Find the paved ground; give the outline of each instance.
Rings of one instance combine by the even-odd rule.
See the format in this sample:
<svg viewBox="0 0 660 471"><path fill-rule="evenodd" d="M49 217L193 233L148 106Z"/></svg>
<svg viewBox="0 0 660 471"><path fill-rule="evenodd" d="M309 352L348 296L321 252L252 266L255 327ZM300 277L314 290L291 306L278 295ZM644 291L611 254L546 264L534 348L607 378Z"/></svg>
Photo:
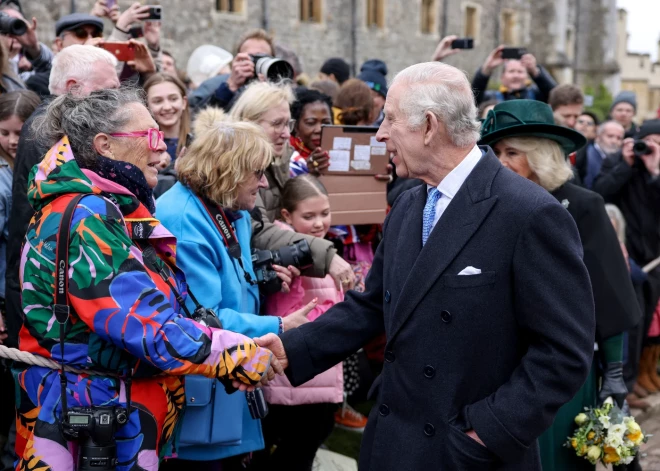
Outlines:
<svg viewBox="0 0 660 471"><path fill-rule="evenodd" d="M633 411L637 419L645 433L654 435L649 440L642 448L642 452L646 454L642 459L640 463L644 471L660 471L660 394L655 394L646 399L653 405L647 412L643 412L634 410Z"/></svg>

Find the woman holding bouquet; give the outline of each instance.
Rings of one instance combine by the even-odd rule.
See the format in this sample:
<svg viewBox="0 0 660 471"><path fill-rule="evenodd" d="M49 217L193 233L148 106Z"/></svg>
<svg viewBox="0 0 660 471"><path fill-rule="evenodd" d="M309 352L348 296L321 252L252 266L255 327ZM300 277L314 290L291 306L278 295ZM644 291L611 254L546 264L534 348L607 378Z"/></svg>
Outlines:
<svg viewBox="0 0 660 471"><path fill-rule="evenodd" d="M596 468L588 461L576 456L575 450L564 447L567 437L571 436L576 426L574 419L584 408L597 406L610 396L620 407L627 393L622 371L623 333L639 322L640 313L624 257L600 196L569 182L573 175L571 167L565 157L586 144L584 137L571 129L555 125L550 107L543 103L531 100L515 100L499 104L489 112L483 124L481 144L491 146L503 165L509 169L545 188L563 205L575 220L583 244L584 262L591 278L597 323L594 362L590 375L582 388L571 401L560 409L552 426L539 440L544 471L591 470ZM603 385L598 389L599 381Z"/></svg>

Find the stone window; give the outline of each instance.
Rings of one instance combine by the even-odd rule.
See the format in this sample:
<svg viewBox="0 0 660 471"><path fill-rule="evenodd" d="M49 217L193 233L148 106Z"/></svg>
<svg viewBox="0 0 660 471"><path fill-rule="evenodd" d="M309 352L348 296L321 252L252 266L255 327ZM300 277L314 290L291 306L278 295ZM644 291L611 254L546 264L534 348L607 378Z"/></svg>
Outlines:
<svg viewBox="0 0 660 471"><path fill-rule="evenodd" d="M226 13L243 13L243 0L216 0L216 11Z"/></svg>
<svg viewBox="0 0 660 471"><path fill-rule="evenodd" d="M367 7L366 22L366 26L369 28L374 28L383 29L385 25L384 16L385 7L384 4L384 0L367 0L366 3Z"/></svg>
<svg viewBox="0 0 660 471"><path fill-rule="evenodd" d="M420 16L421 22L420 29L422 34L434 34L436 28L435 24L436 12L436 4L435 0L422 0L421 5L421 9Z"/></svg>
<svg viewBox="0 0 660 471"><path fill-rule="evenodd" d="M462 6L463 14L463 37L468 38L473 38L475 44L479 44L479 39L481 35L481 6L475 3L469 2L464 2Z"/></svg>
<svg viewBox="0 0 660 471"><path fill-rule="evenodd" d="M516 35L516 16L515 12L511 11L503 11L501 15L501 20L502 42L503 44L511 46L516 46L518 41Z"/></svg>
<svg viewBox="0 0 660 471"><path fill-rule="evenodd" d="M300 22L317 23L322 23L322 0L300 0Z"/></svg>

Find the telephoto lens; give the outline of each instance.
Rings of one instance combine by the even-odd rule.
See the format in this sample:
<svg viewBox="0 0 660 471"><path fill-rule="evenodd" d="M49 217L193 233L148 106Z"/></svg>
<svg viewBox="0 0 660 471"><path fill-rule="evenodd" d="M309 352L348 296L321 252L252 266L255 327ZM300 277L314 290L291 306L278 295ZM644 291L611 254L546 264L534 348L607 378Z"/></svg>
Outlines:
<svg viewBox="0 0 660 471"><path fill-rule="evenodd" d="M642 157L640 156L651 154L652 152L651 148L649 147L645 141L641 140L636 140L633 145L633 151L635 156L638 157Z"/></svg>
<svg viewBox="0 0 660 471"><path fill-rule="evenodd" d="M268 81L275 82L284 79L293 79L294 75L293 67L286 61L281 59L262 54L256 54L251 56L252 59L255 65L255 77L262 74Z"/></svg>
<svg viewBox="0 0 660 471"><path fill-rule="evenodd" d="M0 12L0 34L18 36L25 34L27 30L27 24L23 20L10 16L4 12Z"/></svg>

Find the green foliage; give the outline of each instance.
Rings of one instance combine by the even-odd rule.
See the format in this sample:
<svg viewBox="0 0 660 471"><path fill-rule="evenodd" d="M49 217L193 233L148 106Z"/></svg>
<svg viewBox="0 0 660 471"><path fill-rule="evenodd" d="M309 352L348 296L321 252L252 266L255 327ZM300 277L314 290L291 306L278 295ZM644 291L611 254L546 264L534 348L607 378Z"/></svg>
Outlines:
<svg viewBox="0 0 660 471"><path fill-rule="evenodd" d="M594 86L589 86L585 87L584 92L585 95L590 95L594 97L593 106L585 108L586 110L595 113L601 122L605 120L609 113L609 110L613 99L607 88L602 83L600 83L595 91Z"/></svg>

